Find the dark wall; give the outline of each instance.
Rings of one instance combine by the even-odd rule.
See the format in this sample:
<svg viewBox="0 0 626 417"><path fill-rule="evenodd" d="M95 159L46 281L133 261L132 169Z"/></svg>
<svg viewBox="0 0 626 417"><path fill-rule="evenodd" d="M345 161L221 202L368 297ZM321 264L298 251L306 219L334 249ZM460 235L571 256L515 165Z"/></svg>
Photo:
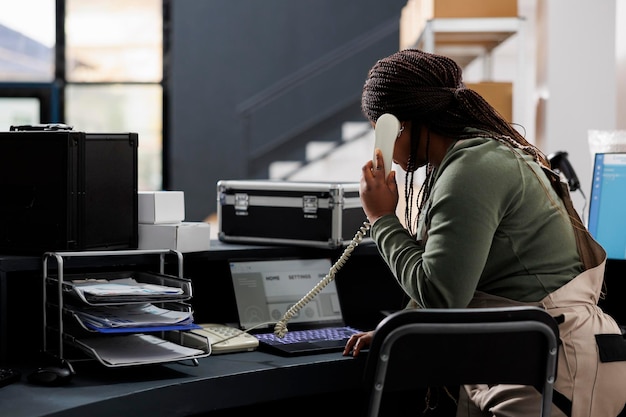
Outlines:
<svg viewBox="0 0 626 417"><path fill-rule="evenodd" d="M397 50L399 43L399 17L406 0L171 0L170 52L166 66L168 110L165 189L185 191L186 221L201 221L216 211L216 182L221 179L263 178L268 160L301 158L303 143L309 140L339 140L341 121L365 121L360 111L360 92L368 70L376 60Z"/></svg>

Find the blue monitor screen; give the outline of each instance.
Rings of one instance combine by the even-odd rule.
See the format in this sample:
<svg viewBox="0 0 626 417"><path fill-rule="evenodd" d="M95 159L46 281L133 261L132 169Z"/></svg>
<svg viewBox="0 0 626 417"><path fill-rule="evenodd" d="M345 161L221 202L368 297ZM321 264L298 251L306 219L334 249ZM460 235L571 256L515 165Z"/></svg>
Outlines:
<svg viewBox="0 0 626 417"><path fill-rule="evenodd" d="M609 259L626 260L626 152L622 153L596 153L595 158L592 182L591 199L589 210L588 228L593 237L603 246Z"/></svg>

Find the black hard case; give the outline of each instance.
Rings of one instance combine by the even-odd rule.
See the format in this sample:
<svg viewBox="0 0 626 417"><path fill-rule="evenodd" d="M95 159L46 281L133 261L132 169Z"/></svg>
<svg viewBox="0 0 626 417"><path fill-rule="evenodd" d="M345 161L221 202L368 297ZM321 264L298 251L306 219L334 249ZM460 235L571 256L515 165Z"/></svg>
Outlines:
<svg viewBox="0 0 626 417"><path fill-rule="evenodd" d="M262 180L220 180L217 184L218 237L220 241L236 243L271 244L336 248L349 243L366 219L360 202L359 183L305 182Z"/></svg>
<svg viewBox="0 0 626 417"><path fill-rule="evenodd" d="M89 133L73 131L12 131L0 133L0 190L4 195L0 203L0 252L34 254L49 251L72 250L136 249L138 245L137 194L138 175L137 162L138 138L137 133Z"/></svg>

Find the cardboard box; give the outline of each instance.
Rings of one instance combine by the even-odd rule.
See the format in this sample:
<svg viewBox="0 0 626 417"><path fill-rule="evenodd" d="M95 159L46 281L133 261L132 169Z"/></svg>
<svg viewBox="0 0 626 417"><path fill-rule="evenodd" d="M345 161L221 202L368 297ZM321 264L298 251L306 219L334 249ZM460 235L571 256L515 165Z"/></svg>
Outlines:
<svg viewBox="0 0 626 417"><path fill-rule="evenodd" d="M421 0L422 6L422 10L425 15L426 19L435 18L465 18L488 17L514 17L518 16L518 9L517 0Z"/></svg>
<svg viewBox="0 0 626 417"><path fill-rule="evenodd" d="M482 97L500 113L507 121L512 122L513 116L513 84L510 82L486 82L470 83L466 83L466 87L474 90L479 93Z"/></svg>
<svg viewBox="0 0 626 417"><path fill-rule="evenodd" d="M436 18L471 18L514 17L518 17L518 7L517 0L408 0L401 12L400 21L400 49L405 49L414 46L422 33L428 20Z"/></svg>
<svg viewBox="0 0 626 417"><path fill-rule="evenodd" d="M210 224L203 222L182 222L177 224L139 224L139 249L170 249L177 250L183 253L203 251L209 250L210 246Z"/></svg>
<svg viewBox="0 0 626 417"><path fill-rule="evenodd" d="M426 21L422 14L420 0L408 0L406 4L401 11L399 28L400 36L400 49L413 48L424 28Z"/></svg>
<svg viewBox="0 0 626 417"><path fill-rule="evenodd" d="M141 224L164 224L171 223L176 224L185 220L184 191L140 191L138 194L138 222Z"/></svg>

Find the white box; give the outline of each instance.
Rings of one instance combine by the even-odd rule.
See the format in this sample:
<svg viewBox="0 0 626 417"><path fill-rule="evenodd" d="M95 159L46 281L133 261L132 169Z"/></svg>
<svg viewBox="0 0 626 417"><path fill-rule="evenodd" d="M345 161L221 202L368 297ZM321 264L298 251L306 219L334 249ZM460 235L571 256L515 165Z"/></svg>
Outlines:
<svg viewBox="0 0 626 417"><path fill-rule="evenodd" d="M177 250L183 253L209 250L211 237L210 234L210 224L203 222L183 222L176 224L138 224L138 249L170 249Z"/></svg>
<svg viewBox="0 0 626 417"><path fill-rule="evenodd" d="M138 223L143 224L150 224L181 223L185 218L184 191L138 191Z"/></svg>

